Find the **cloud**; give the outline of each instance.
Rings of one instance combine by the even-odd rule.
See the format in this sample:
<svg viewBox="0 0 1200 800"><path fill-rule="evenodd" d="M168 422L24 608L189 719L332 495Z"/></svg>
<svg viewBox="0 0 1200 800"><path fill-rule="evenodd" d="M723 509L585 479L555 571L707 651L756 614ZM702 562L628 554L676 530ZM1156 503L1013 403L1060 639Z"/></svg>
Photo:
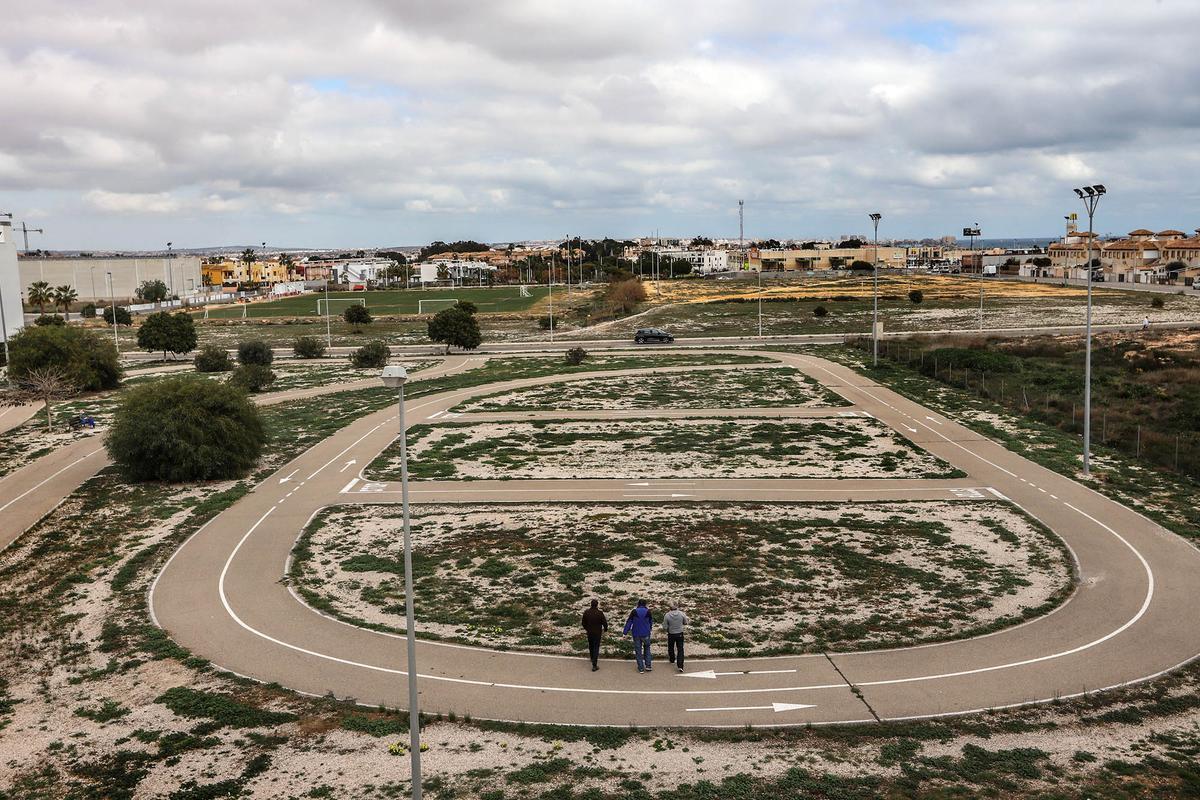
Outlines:
<svg viewBox="0 0 1200 800"><path fill-rule="evenodd" d="M885 208L894 234L933 235L961 227L963 217L988 219L991 230L1034 234L1056 230L1073 183L1097 180L1110 185L1109 213L1130 215L1114 227L1196 226L1186 215L1200 172L1200 63L1190 56L1200 5L1174 0L1148 5L1100 0L1069 14L1054 4L1026 1L892 4L854 0L839 4L778 0L679 5L663 0L620 0L602 5L533 0L486 4L458 0L345 0L334 15L317 2L157 2L44 0L0 28L0 71L7 79L5 124L0 127L0 190L21 207L41 209L63 246L138 246L141 240L96 242L97 230L76 218L100 211L115 221L107 236L157 238L164 225L186 226L199 244L231 237L332 245L351 235L385 243L465 236L503 240L580 232L632 234L651 228L727 235L736 230L736 201L745 198L750 235L818 235L861 230L861 208Z"/></svg>

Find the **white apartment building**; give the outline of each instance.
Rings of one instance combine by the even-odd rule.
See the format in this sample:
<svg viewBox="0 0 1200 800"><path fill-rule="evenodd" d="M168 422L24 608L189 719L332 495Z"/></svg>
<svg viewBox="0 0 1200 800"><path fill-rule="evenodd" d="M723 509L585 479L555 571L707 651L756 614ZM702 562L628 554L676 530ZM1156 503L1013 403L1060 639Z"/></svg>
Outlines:
<svg viewBox="0 0 1200 800"><path fill-rule="evenodd" d="M697 250L667 249L658 251L660 257L667 257L688 262L692 267L694 273L701 274L707 274L729 271L728 251L715 249Z"/></svg>

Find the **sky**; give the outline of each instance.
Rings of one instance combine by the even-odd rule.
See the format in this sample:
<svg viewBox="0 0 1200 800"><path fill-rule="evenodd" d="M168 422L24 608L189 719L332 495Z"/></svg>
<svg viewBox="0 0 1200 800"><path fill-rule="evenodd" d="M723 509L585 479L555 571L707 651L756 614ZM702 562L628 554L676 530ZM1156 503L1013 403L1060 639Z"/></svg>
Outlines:
<svg viewBox="0 0 1200 800"><path fill-rule="evenodd" d="M1200 5L1195 0L890 2L572 0L340 0L336 3L301 0L39 0L6 17L0 34L0 211L47 231L29 245L54 249L140 249L260 243L286 248L399 245L468 238L486 241L640 235L737 237L737 200L745 199L747 238L824 237L870 232L869 212L880 211L882 238L937 237L978 222L985 237L1055 236L1065 215L1082 210L1071 187L1101 182L1109 188L1095 221L1099 232L1200 227L1200 60L1195 57Z"/></svg>

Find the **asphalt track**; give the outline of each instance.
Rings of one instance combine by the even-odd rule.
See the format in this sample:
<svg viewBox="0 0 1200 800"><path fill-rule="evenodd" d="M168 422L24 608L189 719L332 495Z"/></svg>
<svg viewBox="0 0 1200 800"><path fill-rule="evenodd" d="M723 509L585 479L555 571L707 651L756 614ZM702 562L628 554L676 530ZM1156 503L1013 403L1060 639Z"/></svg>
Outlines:
<svg viewBox="0 0 1200 800"><path fill-rule="evenodd" d="M422 710L491 719L588 725L743 726L861 723L953 715L1054 700L1150 679L1185 663L1200 653L1200 617L1193 612L1200 581L1200 554L1191 545L1138 514L856 374L817 357L780 353L773 356L815 378L854 404L828 413L868 413L970 476L960 480L588 480L413 482L412 502L793 500L960 499L964 502L995 498L1007 499L1046 524L1067 543L1076 560L1080 584L1057 610L1013 628L970 639L883 651L843 652L768 658L694 660L684 676L667 669L660 640L655 643L661 669L639 676L628 661L608 660L593 674L585 658L498 651L424 640L417 647ZM398 487L356 474L396 437L397 413L387 409L360 419L290 462L181 545L150 589L150 613L174 639L222 669L315 695L330 694L374 706L405 707L406 666L402 639L335 621L305 606L283 581L294 540L318 509L334 504L399 502ZM512 381L420 398L406 404L410 425L442 418L463 399L499 390L575 380L611 371Z"/></svg>
<svg viewBox="0 0 1200 800"><path fill-rule="evenodd" d="M104 449L102 436L98 432L75 440L0 478L0 551L60 504L81 485L111 463ZM378 378L359 380L255 395L251 397L257 405L265 406L356 389L379 387ZM455 357L420 372L422 378L450 374L470 366L470 360L464 357ZM191 363L129 371L128 375L179 371L193 368Z"/></svg>

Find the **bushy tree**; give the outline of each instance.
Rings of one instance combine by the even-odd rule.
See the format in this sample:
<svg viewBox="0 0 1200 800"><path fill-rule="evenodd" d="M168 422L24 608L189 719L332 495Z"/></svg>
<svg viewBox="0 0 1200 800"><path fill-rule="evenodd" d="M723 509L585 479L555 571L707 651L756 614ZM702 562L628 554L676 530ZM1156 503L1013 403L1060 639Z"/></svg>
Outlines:
<svg viewBox="0 0 1200 800"><path fill-rule="evenodd" d="M456 306L438 312L428 323L428 335L432 341L446 344L447 354L451 345L467 350L477 348L482 341L482 337L477 320L473 315Z"/></svg>
<svg viewBox="0 0 1200 800"><path fill-rule="evenodd" d="M34 324L38 326L63 326L67 323L64 318L56 314L52 315L45 315L43 314L34 319Z"/></svg>
<svg viewBox="0 0 1200 800"><path fill-rule="evenodd" d="M582 364L587 356L587 352L581 347L574 347L569 349L565 353L565 361L567 365L576 366Z"/></svg>
<svg viewBox="0 0 1200 800"><path fill-rule="evenodd" d="M478 309L477 305L473 301L460 300L456 302L456 307L469 314L473 315L477 313Z"/></svg>
<svg viewBox="0 0 1200 800"><path fill-rule="evenodd" d="M197 336L193 319L187 314L183 312L172 313L164 311L149 315L138 328L137 343L144 351L162 351L165 359L168 352L176 354L188 353L196 348Z"/></svg>
<svg viewBox="0 0 1200 800"><path fill-rule="evenodd" d="M127 479L134 481L160 481L175 482L237 478L245 474L255 465L266 440L266 432L257 409L242 391L222 383L171 378L134 387L124 393L106 441L107 452Z"/></svg>
<svg viewBox="0 0 1200 800"><path fill-rule="evenodd" d="M132 318L129 311L126 307L116 306L116 316L117 324L127 326L132 325ZM102 312L102 316L106 324L113 325L113 306L106 306Z"/></svg>
<svg viewBox="0 0 1200 800"><path fill-rule="evenodd" d="M850 270L864 272L873 272L875 268L871 262L860 260L854 260L850 266Z"/></svg>
<svg viewBox="0 0 1200 800"><path fill-rule="evenodd" d="M910 300L913 304L919 304L923 302L924 297L922 290L916 289L909 292L908 296Z"/></svg>
<svg viewBox="0 0 1200 800"><path fill-rule="evenodd" d="M372 317L365 305L354 304L347 307L343 312L343 318L346 323L356 326L373 323Z"/></svg>
<svg viewBox="0 0 1200 800"><path fill-rule="evenodd" d="M135 297L143 302L153 302L156 306L167 298L168 294L168 289L165 283L161 280L148 280L143 282L135 289Z"/></svg>
<svg viewBox="0 0 1200 800"><path fill-rule="evenodd" d="M316 337L310 336L300 336L293 341L293 349L294 355L298 358L311 359L322 358L325 353L326 347L325 343Z"/></svg>
<svg viewBox="0 0 1200 800"><path fill-rule="evenodd" d="M97 306L93 303L90 302L83 305L80 310L81 316L86 319L94 319L97 315Z"/></svg>
<svg viewBox="0 0 1200 800"><path fill-rule="evenodd" d="M1165 303L1162 297L1155 296L1151 300L1151 304L1152 308L1159 309L1164 307Z"/></svg>
<svg viewBox="0 0 1200 800"><path fill-rule="evenodd" d="M66 326L33 326L24 329L9 339L10 361L9 375L19 383L24 376L36 370L54 370L61 373L64 381L78 391L91 391L115 388L119 385L121 371L115 346L107 337L103 337L88 329Z"/></svg>
<svg viewBox="0 0 1200 800"><path fill-rule="evenodd" d="M821 305L817 305L813 310L814 316L818 318L823 318L828 315L828 311L825 306Z"/></svg>
<svg viewBox="0 0 1200 800"><path fill-rule="evenodd" d="M230 371L233 367L233 363L227 351L222 347L210 344L201 349L195 358L194 363L197 372L209 373Z"/></svg>
<svg viewBox="0 0 1200 800"><path fill-rule="evenodd" d="M269 366L273 361L273 352L271 348L264 340L249 340L238 344L237 362L242 365L254 365Z"/></svg>
<svg viewBox="0 0 1200 800"><path fill-rule="evenodd" d="M640 280L634 278L610 283L605 291L604 298L618 313L627 314L633 311L639 303L644 302L647 298L645 288Z"/></svg>
<svg viewBox="0 0 1200 800"><path fill-rule="evenodd" d="M230 383L235 386L248 392L255 393L263 391L275 381L276 376L269 366L258 364L241 364L234 370L230 377Z"/></svg>
<svg viewBox="0 0 1200 800"><path fill-rule="evenodd" d="M357 368L381 368L387 364L390 356L390 350L384 341L374 340L367 343L353 352L350 357L351 364Z"/></svg>

